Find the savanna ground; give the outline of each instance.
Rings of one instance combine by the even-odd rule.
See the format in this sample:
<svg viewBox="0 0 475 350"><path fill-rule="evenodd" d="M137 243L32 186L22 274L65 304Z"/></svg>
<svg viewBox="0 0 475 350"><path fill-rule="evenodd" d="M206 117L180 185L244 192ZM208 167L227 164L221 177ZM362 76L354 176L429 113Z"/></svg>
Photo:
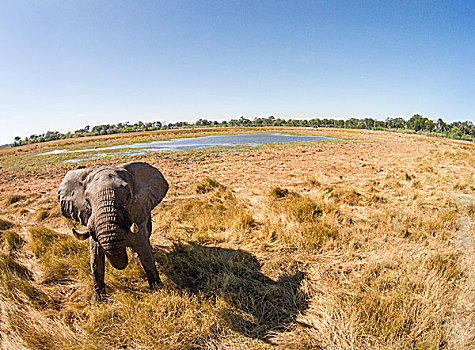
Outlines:
<svg viewBox="0 0 475 350"><path fill-rule="evenodd" d="M68 154L34 155L57 148L80 148L189 135L186 131L166 131L53 142L0 150L0 340L2 349L378 349L467 349L475 347L474 285L475 189L475 147L473 143L392 133L326 129L278 129L265 130L338 137L336 141L277 144L229 151L221 148L147 154L133 159L146 161L160 169L171 185L166 199L152 212L154 226L151 240L164 288L151 292L140 265L132 261L123 272L106 266L107 299L91 306L92 285L87 242L76 241L69 232L73 224L60 216L56 190L66 172L81 165L92 167L120 164L132 160L118 153L113 157L86 161L79 164L64 162ZM264 131L260 129L193 130L193 135Z"/></svg>

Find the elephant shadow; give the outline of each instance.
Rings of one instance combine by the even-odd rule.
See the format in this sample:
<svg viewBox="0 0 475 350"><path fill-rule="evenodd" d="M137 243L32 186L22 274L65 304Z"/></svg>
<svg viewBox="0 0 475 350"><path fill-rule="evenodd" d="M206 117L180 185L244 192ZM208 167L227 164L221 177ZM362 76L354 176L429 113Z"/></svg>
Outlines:
<svg viewBox="0 0 475 350"><path fill-rule="evenodd" d="M308 307L308 297L299 289L305 273L297 270L290 274L280 276L276 281L260 272L261 266L256 257L248 252L240 250L204 246L194 243L187 244L177 243L168 251L160 250L155 252L156 260L163 266L162 270L165 276L180 290L186 290L192 293L208 298L222 298L228 306L220 309L219 316L227 326L233 330L250 337L259 339L270 343L269 337L274 333L287 331L297 322L297 315L305 311Z"/></svg>

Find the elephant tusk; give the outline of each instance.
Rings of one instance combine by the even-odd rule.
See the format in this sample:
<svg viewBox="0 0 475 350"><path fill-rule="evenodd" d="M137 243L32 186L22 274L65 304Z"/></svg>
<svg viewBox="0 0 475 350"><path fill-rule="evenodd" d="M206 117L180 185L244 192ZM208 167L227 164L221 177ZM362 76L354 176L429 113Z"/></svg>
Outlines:
<svg viewBox="0 0 475 350"><path fill-rule="evenodd" d="M72 227L72 232L76 239L80 240L84 240L88 238L89 238L90 235L88 231L84 232L86 233L81 233L77 231L73 228Z"/></svg>
<svg viewBox="0 0 475 350"><path fill-rule="evenodd" d="M130 228L130 231L135 234L139 232L139 229L137 224L135 223L133 223Z"/></svg>

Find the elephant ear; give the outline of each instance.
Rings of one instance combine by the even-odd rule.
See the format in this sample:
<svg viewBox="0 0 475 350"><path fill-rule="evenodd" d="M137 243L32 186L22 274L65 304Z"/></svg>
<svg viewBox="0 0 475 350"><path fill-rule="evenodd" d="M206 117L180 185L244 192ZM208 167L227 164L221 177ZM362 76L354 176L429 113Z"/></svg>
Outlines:
<svg viewBox="0 0 475 350"><path fill-rule="evenodd" d="M70 218L86 226L91 214L91 209L86 200L85 191L85 187L86 179L93 169L80 169L78 170L73 170L68 172L61 183L58 190L58 196L61 210L61 214L67 218Z"/></svg>
<svg viewBox="0 0 475 350"><path fill-rule="evenodd" d="M133 176L132 185L134 197L134 202L129 211L134 222L141 223L145 221L150 215L151 210L164 198L168 190L168 183L158 169L145 162L131 162L122 166Z"/></svg>

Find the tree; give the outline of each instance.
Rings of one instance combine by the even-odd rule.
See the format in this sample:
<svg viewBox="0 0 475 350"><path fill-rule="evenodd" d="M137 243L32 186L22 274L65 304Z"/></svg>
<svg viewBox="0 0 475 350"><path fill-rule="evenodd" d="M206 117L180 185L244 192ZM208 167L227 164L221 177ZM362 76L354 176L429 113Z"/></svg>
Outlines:
<svg viewBox="0 0 475 350"><path fill-rule="evenodd" d="M406 121L402 118L401 117L393 118L388 117L386 120L386 127L392 129L402 129L406 128Z"/></svg>
<svg viewBox="0 0 475 350"><path fill-rule="evenodd" d="M239 120L239 125L244 126L250 126L252 124L251 120L248 119L243 116L241 116Z"/></svg>
<svg viewBox="0 0 475 350"><path fill-rule="evenodd" d="M365 117L364 122L366 129L372 129L375 125L375 120L374 120L370 118L366 118Z"/></svg>
<svg viewBox="0 0 475 350"><path fill-rule="evenodd" d="M428 118L425 118L418 114L416 114L411 117L408 122L408 128L413 130L417 132L417 131L424 130L425 124L425 120Z"/></svg>
<svg viewBox="0 0 475 350"><path fill-rule="evenodd" d="M441 118L439 118L436 123L436 126L437 130L442 131L442 132L449 131L450 128L449 127Z"/></svg>
<svg viewBox="0 0 475 350"><path fill-rule="evenodd" d="M432 120L426 119L424 121L424 128L423 128L424 130L432 132L435 128L435 124Z"/></svg>
<svg viewBox="0 0 475 350"><path fill-rule="evenodd" d="M195 124L198 126L206 126L211 125L211 122L206 119L199 119Z"/></svg>

